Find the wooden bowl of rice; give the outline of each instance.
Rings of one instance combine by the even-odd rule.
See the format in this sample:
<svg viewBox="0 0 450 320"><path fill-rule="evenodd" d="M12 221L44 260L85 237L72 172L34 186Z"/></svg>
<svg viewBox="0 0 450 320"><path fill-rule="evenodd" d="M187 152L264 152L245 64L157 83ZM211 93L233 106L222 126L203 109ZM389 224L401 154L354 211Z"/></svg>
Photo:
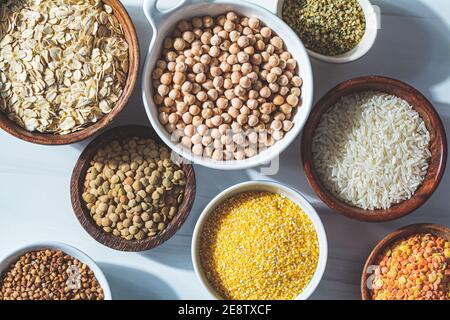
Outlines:
<svg viewBox="0 0 450 320"><path fill-rule="evenodd" d="M319 100L313 110L305 127L302 138L302 158L305 174L311 187L322 201L332 209L348 217L369 222L378 222L396 219L408 215L424 204L437 188L444 174L447 157L447 145L446 136L441 119L432 105L422 94L412 87L398 80L379 76L366 76L345 81L333 88ZM346 108L351 108L349 101L354 97L363 97L368 93L376 94L386 101L374 107L372 118L373 122L361 122L361 117L344 123L360 125L359 127L345 126L346 136L341 131L337 132L335 124L343 120L343 116L337 113L336 106L348 116L349 112ZM424 133L423 137L424 141L416 142L419 138L414 135L420 130L408 128L409 116L415 117ZM396 106L409 107L403 116L408 115L407 119L399 121ZM332 153L338 150L332 142L343 142L345 153ZM426 163L415 160L422 151L426 154ZM368 134L358 137L361 132L377 133L376 137ZM426 145L426 150L419 150L416 145ZM386 129L372 128L373 125L379 126L384 125ZM323 120L331 125L324 130ZM408 156L399 159L390 154ZM420 172L420 177L413 176L416 171ZM375 103L367 98L364 103ZM335 117L330 116L334 111Z"/></svg>

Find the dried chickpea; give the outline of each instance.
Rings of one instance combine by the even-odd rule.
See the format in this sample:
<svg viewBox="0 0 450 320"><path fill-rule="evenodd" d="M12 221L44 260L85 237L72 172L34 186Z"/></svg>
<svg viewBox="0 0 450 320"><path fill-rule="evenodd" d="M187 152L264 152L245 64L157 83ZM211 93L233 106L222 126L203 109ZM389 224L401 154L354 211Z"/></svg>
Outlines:
<svg viewBox="0 0 450 320"><path fill-rule="evenodd" d="M294 87L301 87L303 82L301 78L299 76L296 76L292 77L291 81Z"/></svg>
<svg viewBox="0 0 450 320"><path fill-rule="evenodd" d="M195 144L192 148L192 153L193 151L194 155L198 155L198 156L203 154L203 146L200 142L199 144Z"/></svg>
<svg viewBox="0 0 450 320"><path fill-rule="evenodd" d="M284 96L288 95L289 91L289 88L286 86L284 86L280 88L279 93Z"/></svg>
<svg viewBox="0 0 450 320"><path fill-rule="evenodd" d="M240 36L237 41L237 43L239 47L244 48L248 47L250 45L250 41L248 37L246 36Z"/></svg>
<svg viewBox="0 0 450 320"><path fill-rule="evenodd" d="M248 20L248 26L253 29L256 30L258 30L260 26L260 22L259 19L255 18L254 19L253 17Z"/></svg>
<svg viewBox="0 0 450 320"><path fill-rule="evenodd" d="M176 38L173 45L175 50L182 51L180 50L184 50L184 49L186 45L186 44L183 38Z"/></svg>
<svg viewBox="0 0 450 320"><path fill-rule="evenodd" d="M283 123L283 131L287 132L291 130L293 126L293 123L292 122L288 120L284 120Z"/></svg>
<svg viewBox="0 0 450 320"><path fill-rule="evenodd" d="M260 31L260 35L261 34L263 38L270 38L272 34L272 30L271 29L267 27L263 27Z"/></svg>
<svg viewBox="0 0 450 320"><path fill-rule="evenodd" d="M271 89L270 91L269 87L266 86L264 87L259 91L259 95L264 98L269 98L271 94Z"/></svg>
<svg viewBox="0 0 450 320"><path fill-rule="evenodd" d="M242 64L248 62L250 58L249 54L248 54L245 52L241 51L237 54L238 62Z"/></svg>
<svg viewBox="0 0 450 320"><path fill-rule="evenodd" d="M200 23L200 27L197 28L201 28L202 26L206 28L206 30L210 30L210 27L213 25L213 21L212 17L208 16L201 18L202 22Z"/></svg>
<svg viewBox="0 0 450 320"><path fill-rule="evenodd" d="M297 96L293 95L289 95L286 99L286 102L292 106L295 107L298 105L299 99Z"/></svg>
<svg viewBox="0 0 450 320"><path fill-rule="evenodd" d="M241 159L255 154L255 148L243 151L249 142L246 137L239 136L235 138L242 143L242 150L237 149L232 137L221 139L222 135L227 134L225 129L243 133L250 129L267 131L267 139L252 141L258 145L270 146L283 137L283 132L292 125L291 119L301 97L301 78L296 74L297 63L290 53L284 49L284 42L271 29L264 25L255 17L242 17L233 12L215 17L207 16L180 21L176 31L165 39L164 48L152 74L155 104L157 104L160 121L174 138L197 154L224 159ZM196 136L199 129L214 132L215 137L202 138Z"/></svg>
<svg viewBox="0 0 450 320"><path fill-rule="evenodd" d="M278 77L275 73L271 72L267 74L266 79L269 84L271 84L276 83L276 82L278 78Z"/></svg>
<svg viewBox="0 0 450 320"><path fill-rule="evenodd" d="M224 30L228 31L229 32L233 31L234 29L235 31L235 23L234 23L231 21L227 19L224 24Z"/></svg>
<svg viewBox="0 0 450 320"><path fill-rule="evenodd" d="M283 49L284 43L282 39L280 37L276 36L270 39L270 44L274 46L275 48L279 50Z"/></svg>
<svg viewBox="0 0 450 320"><path fill-rule="evenodd" d="M278 55L274 55L270 56L268 63L270 67L276 67L280 64L280 60Z"/></svg>

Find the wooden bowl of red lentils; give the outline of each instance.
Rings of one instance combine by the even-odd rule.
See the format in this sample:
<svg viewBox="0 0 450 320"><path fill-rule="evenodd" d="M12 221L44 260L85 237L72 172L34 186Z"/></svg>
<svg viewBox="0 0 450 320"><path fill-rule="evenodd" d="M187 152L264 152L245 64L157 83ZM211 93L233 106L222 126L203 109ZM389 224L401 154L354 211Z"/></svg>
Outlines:
<svg viewBox="0 0 450 320"><path fill-rule="evenodd" d="M387 235L372 251L364 267L361 280L361 294L363 300L450 300L450 231L448 227L435 224L414 224L399 229Z"/></svg>

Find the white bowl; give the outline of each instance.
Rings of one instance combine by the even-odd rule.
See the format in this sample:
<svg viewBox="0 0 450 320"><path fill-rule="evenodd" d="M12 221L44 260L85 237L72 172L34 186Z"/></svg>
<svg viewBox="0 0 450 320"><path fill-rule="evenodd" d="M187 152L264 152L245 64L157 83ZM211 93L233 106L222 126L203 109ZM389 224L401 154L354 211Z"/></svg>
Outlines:
<svg viewBox="0 0 450 320"><path fill-rule="evenodd" d="M209 216L220 203L236 194L248 191L265 191L279 194L285 196L295 203L299 205L304 212L309 216L315 228L318 237L319 247L319 257L317 266L314 274L311 280L304 290L296 297L296 300L304 300L308 299L317 287L324 273L327 261L328 249L326 234L320 218L315 210L307 200L296 191L279 183L267 181L250 181L235 185L223 191L212 200L206 207L201 214L195 226L191 248L191 253L194 269L197 276L204 288L208 291L212 298L219 299L223 299L215 290L211 285L205 275L200 261L199 252L201 234L203 227Z"/></svg>
<svg viewBox="0 0 450 320"><path fill-rule="evenodd" d="M43 243L38 243L26 246L16 250L1 260L0 265L0 276L16 261L24 254L31 251L50 249L55 250L60 250L69 255L77 259L88 266L93 272L96 278L103 290L105 300L112 300L111 291L107 280L100 268L96 264L91 258L84 253L74 247L63 243L57 242L47 242Z"/></svg>
<svg viewBox="0 0 450 320"><path fill-rule="evenodd" d="M313 97L313 80L310 62L307 51L294 31L278 17L269 11L257 5L241 0L181 0L174 8L160 12L156 6L157 0L145 0L143 7L146 16L153 28L153 35L142 73L142 89L144 105L152 126L164 142L173 150L187 159L204 166L216 169L227 169L234 170L252 167L269 162L287 148L300 132L304 126L312 107ZM159 59L164 38L179 20L206 15L216 16L231 10L246 16L255 16L274 30L284 41L288 50L299 63L300 76L303 80L302 95L302 105L297 111L293 119L294 127L279 141L272 146L253 157L244 160L218 161L206 157L194 156L190 150L170 140L170 135L160 123L158 119L158 112L153 100L151 74L157 60Z"/></svg>
<svg viewBox="0 0 450 320"><path fill-rule="evenodd" d="M358 0L359 3L364 13L366 24L366 28L364 36L358 45L350 51L340 55L334 56L326 56L308 49L307 50L311 57L327 62L334 63L346 63L354 61L364 56L372 47L375 42L379 26L379 14L368 0ZM282 17L282 9L285 0L276 0L272 9L279 17Z"/></svg>

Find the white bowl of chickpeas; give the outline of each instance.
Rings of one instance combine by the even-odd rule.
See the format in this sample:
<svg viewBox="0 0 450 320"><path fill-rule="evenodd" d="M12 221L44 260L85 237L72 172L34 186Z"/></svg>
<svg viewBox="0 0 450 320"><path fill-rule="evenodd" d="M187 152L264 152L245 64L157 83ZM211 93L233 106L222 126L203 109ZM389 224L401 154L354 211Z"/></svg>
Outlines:
<svg viewBox="0 0 450 320"><path fill-rule="evenodd" d="M217 169L243 169L267 163L287 148L301 131L311 111L313 96L313 81L311 67L307 52L298 36L278 17L266 9L244 1L215 1L183 0L176 7L160 12L156 6L157 0L145 0L144 11L153 28L153 36L143 70L142 81L143 98L146 111L153 127L160 137L173 151L198 164Z"/></svg>

